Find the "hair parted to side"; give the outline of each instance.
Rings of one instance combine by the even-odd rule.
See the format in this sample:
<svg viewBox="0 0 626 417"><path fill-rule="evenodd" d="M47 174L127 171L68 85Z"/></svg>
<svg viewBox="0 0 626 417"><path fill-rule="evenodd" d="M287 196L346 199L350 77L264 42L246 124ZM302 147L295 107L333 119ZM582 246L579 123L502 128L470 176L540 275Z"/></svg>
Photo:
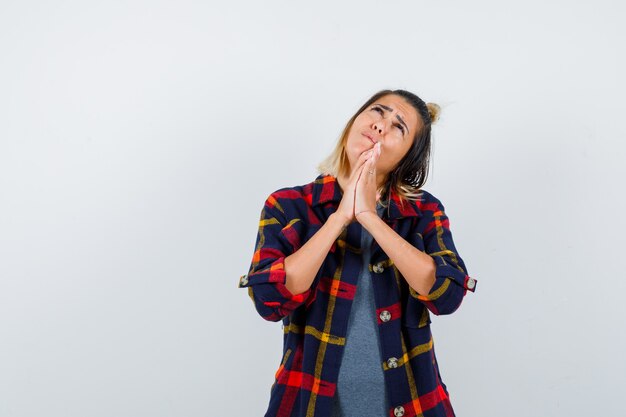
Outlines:
<svg viewBox="0 0 626 417"><path fill-rule="evenodd" d="M350 166L345 147L348 135L356 117L378 99L387 95L396 95L401 97L416 110L422 121L423 128L415 133L412 146L397 166L388 176L382 187L378 190L381 194L381 202L385 199L389 199L391 189L402 200L410 200L415 201L421 197L421 188L425 183L428 175L431 147L431 125L440 118L441 107L435 103L426 103L415 94L402 89L392 90L386 89L377 92L366 101L347 122L332 153L319 164L317 168L319 173L336 177L343 175L349 175Z"/></svg>

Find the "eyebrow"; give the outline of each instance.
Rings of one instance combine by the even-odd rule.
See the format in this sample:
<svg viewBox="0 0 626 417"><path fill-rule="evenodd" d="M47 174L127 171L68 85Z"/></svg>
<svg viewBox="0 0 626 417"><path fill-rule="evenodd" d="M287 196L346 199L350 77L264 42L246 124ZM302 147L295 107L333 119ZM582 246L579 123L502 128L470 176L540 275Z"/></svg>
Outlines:
<svg viewBox="0 0 626 417"><path fill-rule="evenodd" d="M402 124L406 129L407 131L407 133L409 133L409 129L405 122L404 121L400 116L396 114L396 117ZM388 111L392 112L393 110L393 109L387 106L380 104L376 103L376 105L377 105Z"/></svg>

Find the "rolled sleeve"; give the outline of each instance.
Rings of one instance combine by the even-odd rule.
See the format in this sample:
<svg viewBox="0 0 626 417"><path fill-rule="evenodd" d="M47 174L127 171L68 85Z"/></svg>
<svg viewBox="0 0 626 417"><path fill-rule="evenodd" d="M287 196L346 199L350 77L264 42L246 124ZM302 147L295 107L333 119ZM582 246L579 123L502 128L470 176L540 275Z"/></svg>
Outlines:
<svg viewBox="0 0 626 417"><path fill-rule="evenodd" d="M239 277L238 288L248 288L248 293L253 302L258 313L265 319L269 321L278 321L309 300L312 293L311 288L300 294L292 294L285 285L286 275L284 264L285 258L295 251L299 240L296 224L299 220L287 222L282 208L276 199L271 196L266 200L261 213L253 258L248 273Z"/></svg>
<svg viewBox="0 0 626 417"><path fill-rule="evenodd" d="M450 229L449 219L445 213L444 205L437 199L433 205L434 209L430 213L423 236L425 252L433 258L436 264L435 275L435 283L428 294L423 295L410 288L410 294L414 297L423 302L430 311L437 315L451 314L458 309L467 291L475 292L477 280L469 276L464 262L456 249Z"/></svg>

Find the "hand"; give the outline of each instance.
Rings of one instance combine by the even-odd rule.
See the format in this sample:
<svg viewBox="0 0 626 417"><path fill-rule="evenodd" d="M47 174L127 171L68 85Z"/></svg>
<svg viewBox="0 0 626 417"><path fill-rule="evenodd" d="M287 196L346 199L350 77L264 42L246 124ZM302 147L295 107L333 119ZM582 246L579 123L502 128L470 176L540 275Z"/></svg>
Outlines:
<svg viewBox="0 0 626 417"><path fill-rule="evenodd" d="M351 223L356 219L355 214L355 192L357 181L358 181L364 166L369 157L373 154L373 148L362 153L353 168L349 178L343 191L343 196L336 212L344 221L344 224L347 225Z"/></svg>
<svg viewBox="0 0 626 417"><path fill-rule="evenodd" d="M374 147L372 155L363 166L361 175L357 183L355 193L355 205L354 207L355 217L358 221L358 215L361 213L370 211L376 214L376 201L380 198L380 194L377 191L377 178L376 165L381 153L381 146L379 141Z"/></svg>

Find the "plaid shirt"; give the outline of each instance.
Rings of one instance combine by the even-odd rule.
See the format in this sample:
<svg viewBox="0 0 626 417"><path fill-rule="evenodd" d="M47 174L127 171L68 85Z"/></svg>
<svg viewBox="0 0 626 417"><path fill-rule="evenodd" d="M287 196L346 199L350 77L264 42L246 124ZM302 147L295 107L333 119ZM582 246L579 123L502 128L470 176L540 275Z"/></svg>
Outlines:
<svg viewBox="0 0 626 417"><path fill-rule="evenodd" d="M261 212L254 254L248 273L239 277L239 287L246 288L259 314L266 320L283 322L283 355L270 391L269 407L264 417L329 417L346 339L348 319L362 263L360 246L362 227L358 222L351 223L334 242L310 288L302 293L294 295L285 286L284 258L296 251L319 230L341 201L342 192L335 177L323 174L307 185L279 189L268 197ZM454 245L447 217L441 201L423 189L421 201L402 203L393 191L382 218L393 230L417 248L434 258L436 265L436 281L429 294L421 295L411 288L390 259L373 240L369 268L372 272L376 311L381 350L381 361L390 408L387 414L392 417L404 416L455 417L446 386L442 380L436 359L430 325L430 313L437 315L451 314L459 307L468 289L474 292L477 280L469 277L465 266Z"/></svg>

